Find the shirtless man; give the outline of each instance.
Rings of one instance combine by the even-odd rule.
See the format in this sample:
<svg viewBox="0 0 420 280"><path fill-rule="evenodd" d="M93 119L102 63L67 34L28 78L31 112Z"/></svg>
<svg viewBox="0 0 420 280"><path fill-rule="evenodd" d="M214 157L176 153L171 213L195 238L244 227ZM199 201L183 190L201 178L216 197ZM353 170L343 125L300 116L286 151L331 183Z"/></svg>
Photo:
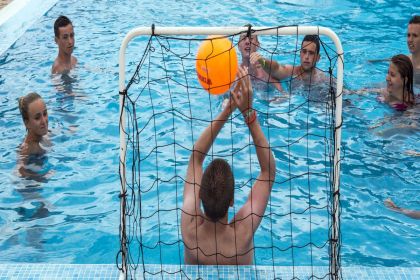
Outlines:
<svg viewBox="0 0 420 280"><path fill-rule="evenodd" d="M266 59L256 52L251 54L250 58L251 64L259 63L266 72L271 74L272 77L280 81L291 77L302 81L306 84L323 81L327 80L324 73L315 67L320 58L320 53L319 55L320 48L319 37L316 35L306 35L302 42L300 52L300 65L296 66L292 65L282 65L274 61Z"/></svg>
<svg viewBox="0 0 420 280"><path fill-rule="evenodd" d="M414 75L414 84L420 85L420 16L416 15L411 18L408 25L407 34L407 44L409 51L412 55L409 55L413 65Z"/></svg>
<svg viewBox="0 0 420 280"><path fill-rule="evenodd" d="M75 42L73 26L71 21L65 16L59 16L55 22L54 25L55 41L58 46L58 54L56 58L52 67L52 74L60 74L67 73L76 66L77 60L72 54L74 47Z"/></svg>
<svg viewBox="0 0 420 280"><path fill-rule="evenodd" d="M253 236L261 222L265 211L275 177L275 164L272 152L258 121L256 112L252 107L252 88L249 76L246 68L240 67L238 71L239 80L231 95L229 103L216 118L204 131L194 145L189 162L184 190L181 227L183 239L185 245L184 260L188 264L213 265L217 264L230 265L239 265L252 264L254 257L254 251ZM248 126L254 143L261 170L258 177L253 186L246 202L229 223L228 218L228 208L234 204L234 177L229 164L224 159L214 159L203 172L203 162L215 139L229 117L237 108L242 112L245 122ZM202 201L204 212L199 208Z"/></svg>
<svg viewBox="0 0 420 280"><path fill-rule="evenodd" d="M241 66L248 67L248 71L251 77L252 83L254 87L258 89L267 90L267 86L271 85L282 93L283 89L279 81L274 79L268 75L268 73L263 70L260 63L250 64L250 55L258 50L260 43L257 36L252 34L248 37L247 34L242 34L239 39L238 46L242 57L242 61ZM263 88L261 87L266 86Z"/></svg>

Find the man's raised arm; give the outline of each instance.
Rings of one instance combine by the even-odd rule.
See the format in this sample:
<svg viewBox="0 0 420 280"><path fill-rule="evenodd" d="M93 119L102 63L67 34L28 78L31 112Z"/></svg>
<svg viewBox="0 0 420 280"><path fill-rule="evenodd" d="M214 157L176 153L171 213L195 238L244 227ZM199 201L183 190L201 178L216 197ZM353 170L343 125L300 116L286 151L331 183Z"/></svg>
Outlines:
<svg viewBox="0 0 420 280"><path fill-rule="evenodd" d="M208 125L194 145L189 161L183 197L183 216L185 211L186 212L192 215L201 214L199 194L199 188L200 188L203 170L202 169L202 165L206 156L218 134L228 119L231 114L236 108L236 105L231 99L227 106L225 106L221 113ZM238 86L236 86L234 91L237 90Z"/></svg>
<svg viewBox="0 0 420 280"><path fill-rule="evenodd" d="M238 107L241 111L248 126L256 149L257 156L261 169L258 177L252 188L246 203L238 212L235 217L235 221L246 219L246 223L252 224L252 233L254 233L258 227L264 214L274 181L276 170L274 158L272 151L264 134L259 124L256 111L252 107L252 88L250 80L246 70L240 68L240 77L243 76L243 84L242 82L240 92L231 93ZM246 217L252 215L251 219Z"/></svg>
<svg viewBox="0 0 420 280"><path fill-rule="evenodd" d="M293 66L291 65L282 65L273 60L269 60L265 58L260 54L257 52L255 52L250 54L250 63L254 65L258 63L261 65L262 69L272 77L280 81L281 81L292 76L293 74Z"/></svg>

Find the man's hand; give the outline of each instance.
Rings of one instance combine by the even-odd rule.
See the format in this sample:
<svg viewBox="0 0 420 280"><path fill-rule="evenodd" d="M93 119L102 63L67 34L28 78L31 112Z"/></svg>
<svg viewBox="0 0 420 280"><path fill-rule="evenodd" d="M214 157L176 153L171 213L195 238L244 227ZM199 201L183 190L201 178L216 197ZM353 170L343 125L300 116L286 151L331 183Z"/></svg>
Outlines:
<svg viewBox="0 0 420 280"><path fill-rule="evenodd" d="M257 52L255 52L250 54L250 63L255 66L259 64L261 66L264 68L265 63L265 59L262 55Z"/></svg>
<svg viewBox="0 0 420 280"><path fill-rule="evenodd" d="M253 93L250 79L247 68L243 67L239 67L238 72L238 80L237 84L235 88L231 93L232 97L236 104L236 105L240 110L243 113L247 111L252 108Z"/></svg>

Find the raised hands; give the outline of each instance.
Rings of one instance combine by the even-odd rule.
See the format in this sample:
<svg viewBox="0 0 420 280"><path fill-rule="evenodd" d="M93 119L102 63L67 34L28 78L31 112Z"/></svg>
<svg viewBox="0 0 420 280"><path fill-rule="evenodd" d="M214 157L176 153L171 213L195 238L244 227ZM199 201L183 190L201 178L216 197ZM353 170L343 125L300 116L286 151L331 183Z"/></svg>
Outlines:
<svg viewBox="0 0 420 280"><path fill-rule="evenodd" d="M248 74L248 69L245 67L239 67L238 72L238 81L234 89L231 93L232 99L233 97L234 102L241 112L243 113L247 111L252 108L253 96L253 92L251 83L250 78Z"/></svg>

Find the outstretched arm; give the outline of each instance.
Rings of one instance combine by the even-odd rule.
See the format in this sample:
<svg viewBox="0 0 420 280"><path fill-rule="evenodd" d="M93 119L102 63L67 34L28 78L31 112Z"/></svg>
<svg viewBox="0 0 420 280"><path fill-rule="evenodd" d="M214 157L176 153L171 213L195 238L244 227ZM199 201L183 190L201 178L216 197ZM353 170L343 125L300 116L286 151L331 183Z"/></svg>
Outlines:
<svg viewBox="0 0 420 280"><path fill-rule="evenodd" d="M385 200L384 203L388 208L396 212L402 213L403 214L411 218L416 219L420 219L420 211L411 210L402 208L397 206L392 200L388 198L388 199Z"/></svg>
<svg viewBox="0 0 420 280"><path fill-rule="evenodd" d="M229 101L220 114L208 125L194 145L192 153L190 157L187 172L186 180L184 188L183 201L183 211L182 215L183 219L183 223L188 221L194 217L190 215L201 215L202 213L200 207L199 189L201 184L202 174L202 164L207 154L218 134L231 114L236 108L235 102ZM238 89L236 86L234 91ZM188 217L183 215L188 215Z"/></svg>
<svg viewBox="0 0 420 280"><path fill-rule="evenodd" d="M256 148L256 152L259 163L261 169L258 177L252 188L246 203L238 212L235 217L234 220L246 225L252 225L252 232L254 233L258 227L261 221L265 211L275 177L275 173L276 171L274 157L271 149L257 119L256 112L252 106L252 87L247 70L241 68L239 70L241 81L241 88L240 92L234 92L232 95L238 107L244 116L245 121L248 125L254 144Z"/></svg>
<svg viewBox="0 0 420 280"><path fill-rule="evenodd" d="M256 52L250 54L250 63L253 64L259 63L264 71L270 75L272 77L280 81L290 77L293 75L293 66L289 65L282 65L273 60L269 60L265 58L260 54Z"/></svg>

